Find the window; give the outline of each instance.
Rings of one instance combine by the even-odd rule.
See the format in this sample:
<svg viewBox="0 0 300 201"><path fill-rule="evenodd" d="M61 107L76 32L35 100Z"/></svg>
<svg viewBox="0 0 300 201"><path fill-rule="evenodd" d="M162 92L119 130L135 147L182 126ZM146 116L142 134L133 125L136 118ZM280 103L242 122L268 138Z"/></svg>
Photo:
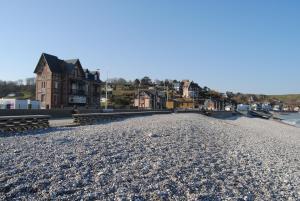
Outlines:
<svg viewBox="0 0 300 201"><path fill-rule="evenodd" d="M44 102L45 100L45 94L42 94L41 97L41 102Z"/></svg>
<svg viewBox="0 0 300 201"><path fill-rule="evenodd" d="M74 76L77 77L78 76L77 67L75 67L74 72Z"/></svg>
<svg viewBox="0 0 300 201"><path fill-rule="evenodd" d="M54 105L57 105L57 95L54 95Z"/></svg>
<svg viewBox="0 0 300 201"><path fill-rule="evenodd" d="M56 80L54 83L54 88L57 89L58 89L58 82Z"/></svg>

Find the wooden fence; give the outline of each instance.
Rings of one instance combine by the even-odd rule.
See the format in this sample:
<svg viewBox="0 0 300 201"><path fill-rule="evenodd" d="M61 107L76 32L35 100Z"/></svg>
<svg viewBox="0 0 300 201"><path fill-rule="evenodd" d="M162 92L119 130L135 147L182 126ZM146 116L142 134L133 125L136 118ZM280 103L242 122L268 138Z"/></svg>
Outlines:
<svg viewBox="0 0 300 201"><path fill-rule="evenodd" d="M86 125L93 124L109 120L121 118L132 117L137 116L141 116L157 114L168 114L173 112L169 110L159 110L157 111L151 111L123 112L102 113L98 113L78 114L73 114L73 122L78 125Z"/></svg>
<svg viewBox="0 0 300 201"><path fill-rule="evenodd" d="M18 131L22 131L32 129L41 128L45 128L49 127L49 120L50 116L46 115L24 115L22 116L0 116L0 132L5 132L14 131L12 132Z"/></svg>

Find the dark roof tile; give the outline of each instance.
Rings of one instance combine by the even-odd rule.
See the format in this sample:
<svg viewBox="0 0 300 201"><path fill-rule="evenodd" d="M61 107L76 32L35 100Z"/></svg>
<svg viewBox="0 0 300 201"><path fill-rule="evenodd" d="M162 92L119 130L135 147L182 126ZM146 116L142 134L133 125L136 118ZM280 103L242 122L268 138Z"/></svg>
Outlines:
<svg viewBox="0 0 300 201"><path fill-rule="evenodd" d="M55 56L49 54L43 53L42 52L42 57L44 57L46 61L47 62L49 67L52 72L62 72L62 69L60 64L60 60Z"/></svg>

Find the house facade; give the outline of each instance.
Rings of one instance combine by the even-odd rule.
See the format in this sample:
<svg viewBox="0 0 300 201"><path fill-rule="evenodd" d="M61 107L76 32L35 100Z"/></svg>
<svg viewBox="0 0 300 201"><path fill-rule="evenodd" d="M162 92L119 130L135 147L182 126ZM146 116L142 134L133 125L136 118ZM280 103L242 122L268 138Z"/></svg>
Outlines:
<svg viewBox="0 0 300 201"><path fill-rule="evenodd" d="M135 97L134 102L134 107L137 107L141 109L161 109L165 108L166 99L163 93L159 92L155 90L142 90L144 91L140 91Z"/></svg>
<svg viewBox="0 0 300 201"><path fill-rule="evenodd" d="M206 99L204 103L204 106L206 110L216 110L217 108L217 103L214 101L210 99Z"/></svg>
<svg viewBox="0 0 300 201"><path fill-rule="evenodd" d="M34 71L36 75L36 100L39 100L41 103L41 108L55 108L79 106L100 107L100 85L101 87L100 75L98 71L91 71L87 69L83 69L79 59L65 60L60 59L53 55L42 53L40 58Z"/></svg>

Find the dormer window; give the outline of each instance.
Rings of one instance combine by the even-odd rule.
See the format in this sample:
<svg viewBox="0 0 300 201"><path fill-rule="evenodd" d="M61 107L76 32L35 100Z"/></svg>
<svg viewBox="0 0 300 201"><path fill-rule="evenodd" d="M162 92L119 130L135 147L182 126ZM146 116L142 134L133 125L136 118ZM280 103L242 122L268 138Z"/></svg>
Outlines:
<svg viewBox="0 0 300 201"><path fill-rule="evenodd" d="M97 81L97 74L94 75L95 81Z"/></svg>
<svg viewBox="0 0 300 201"><path fill-rule="evenodd" d="M88 72L86 72L85 75L86 79L88 79Z"/></svg>

